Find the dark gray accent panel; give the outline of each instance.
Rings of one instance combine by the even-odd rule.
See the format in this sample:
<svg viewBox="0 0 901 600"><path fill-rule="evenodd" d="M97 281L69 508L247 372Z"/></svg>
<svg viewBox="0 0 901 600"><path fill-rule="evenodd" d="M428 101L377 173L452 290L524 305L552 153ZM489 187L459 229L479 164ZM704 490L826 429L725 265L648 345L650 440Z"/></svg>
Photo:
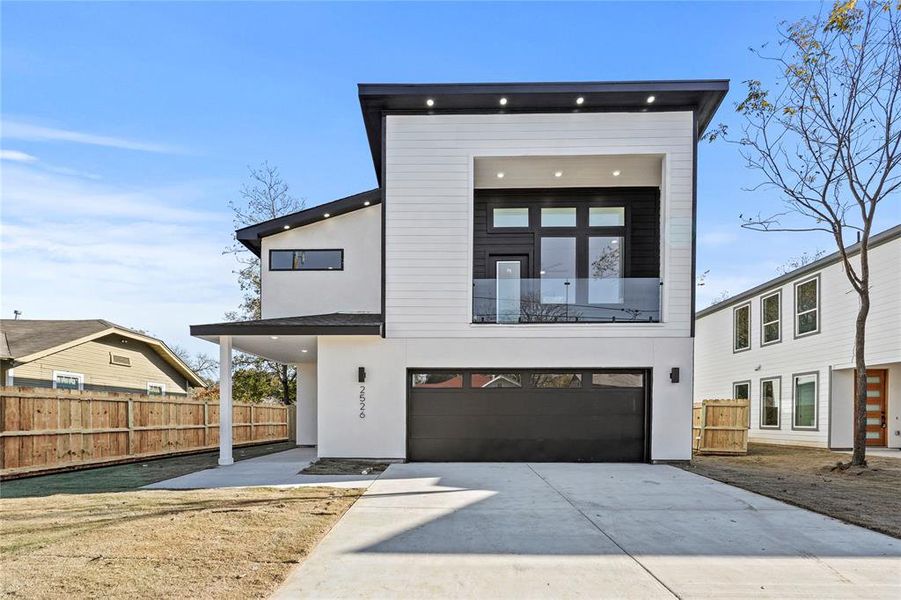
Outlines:
<svg viewBox="0 0 901 600"><path fill-rule="evenodd" d="M614 388L592 387L590 373L605 372L601 370L572 370L554 369L555 373L578 372L583 374L581 388L538 389L527 386L520 388L469 388L469 371L465 371L464 388L413 388L408 373L408 461L642 462L647 461L649 373L640 370L644 375L644 388ZM520 371L526 383L531 371Z"/></svg>

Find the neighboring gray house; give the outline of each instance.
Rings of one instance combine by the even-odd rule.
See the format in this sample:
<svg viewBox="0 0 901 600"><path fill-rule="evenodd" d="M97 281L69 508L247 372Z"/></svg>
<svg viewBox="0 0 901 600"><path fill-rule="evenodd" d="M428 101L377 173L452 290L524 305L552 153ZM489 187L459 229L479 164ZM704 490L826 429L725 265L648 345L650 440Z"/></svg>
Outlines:
<svg viewBox="0 0 901 600"><path fill-rule="evenodd" d="M205 387L205 382L195 373L160 340L100 319L88 320L0 320L0 382L8 385L151 394L187 395L191 387Z"/></svg>
<svg viewBox="0 0 901 600"><path fill-rule="evenodd" d="M751 400L749 440L759 442L849 449L853 444L854 366L853 349L858 300L844 272L840 256L837 252L698 312L695 345L695 400L730 397ZM866 355L868 384L867 399L867 444L876 447L901 448L901 264L901 224L871 237L869 254L871 306L867 323ZM858 245L847 247L848 254L857 261Z"/></svg>
<svg viewBox="0 0 901 600"><path fill-rule="evenodd" d="M727 93L728 81L717 80L495 84L360 85L359 96L378 188L238 230L236 238L261 259L262 320L194 325L191 334L220 344L221 402L230 403L232 349L298 366L297 443L316 445L319 456L404 459L411 461L619 461L689 460L691 439L697 141ZM222 411L221 464L232 462L227 409Z"/></svg>

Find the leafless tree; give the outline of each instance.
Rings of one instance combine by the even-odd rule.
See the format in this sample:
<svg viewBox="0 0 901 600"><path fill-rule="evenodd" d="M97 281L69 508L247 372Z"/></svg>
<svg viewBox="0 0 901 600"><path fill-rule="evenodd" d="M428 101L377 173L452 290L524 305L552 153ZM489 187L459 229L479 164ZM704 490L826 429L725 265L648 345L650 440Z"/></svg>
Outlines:
<svg viewBox="0 0 901 600"><path fill-rule="evenodd" d="M215 380L219 362L205 353L199 353L192 354L186 349L178 344L171 346L172 352L177 356L205 381L209 384Z"/></svg>
<svg viewBox="0 0 901 600"><path fill-rule="evenodd" d="M753 50L760 57L775 64L779 70L778 85L772 93L758 81L747 81L748 95L736 108L743 117L742 135L736 140L748 165L762 176L761 189L775 189L784 201L785 211L772 215L741 216L743 226L756 231L828 232L835 241L847 279L859 299L853 354L856 367L854 445L851 465L866 465L866 381L865 336L870 303L869 241L877 208L901 188L901 45L899 39L901 5L883 1L859 2L852 0L835 3L825 14L780 25L778 50L772 55L764 48ZM729 135L722 125L709 138ZM847 248L856 236L860 242L852 253Z"/></svg>
<svg viewBox="0 0 901 600"><path fill-rule="evenodd" d="M814 262L820 258L825 254L825 250L818 250L813 253L804 252L799 256L790 258L776 269L776 272L780 275L784 275Z"/></svg>

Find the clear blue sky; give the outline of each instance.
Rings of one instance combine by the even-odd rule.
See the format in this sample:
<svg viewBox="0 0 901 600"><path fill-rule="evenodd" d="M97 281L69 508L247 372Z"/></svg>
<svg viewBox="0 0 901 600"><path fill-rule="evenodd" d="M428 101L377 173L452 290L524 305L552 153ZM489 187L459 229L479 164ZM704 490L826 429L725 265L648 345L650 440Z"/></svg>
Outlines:
<svg viewBox="0 0 901 600"><path fill-rule="evenodd" d="M776 23L819 11L819 3L702 3L502 4L98 3L2 3L2 105L3 193L2 316L21 309L26 318L104 318L150 331L195 350L214 348L187 336L188 323L218 321L239 302L231 257L220 255L232 232L228 204L246 178L246 167L266 160L279 167L295 194L313 205L375 186L375 179L356 94L357 82L447 82L730 78L734 89L715 120L735 123L732 107L746 78L769 80L771 67L750 55L747 47L775 39ZM699 307L724 290L734 293L771 277L786 258L820 248L832 250L829 239L816 235L759 234L739 229L737 214L779 207L772 194L741 191L756 181L731 146L706 144L701 147L699 169L699 271L711 269L706 285L699 290ZM883 211L880 229L899 222L897 202Z"/></svg>

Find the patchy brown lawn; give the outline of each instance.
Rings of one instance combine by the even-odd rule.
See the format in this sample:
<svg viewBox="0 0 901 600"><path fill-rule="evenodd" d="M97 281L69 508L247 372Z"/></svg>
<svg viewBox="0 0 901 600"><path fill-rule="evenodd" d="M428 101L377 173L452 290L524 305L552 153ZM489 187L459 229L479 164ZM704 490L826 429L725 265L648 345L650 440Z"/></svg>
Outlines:
<svg viewBox="0 0 901 600"><path fill-rule="evenodd" d="M748 456L694 456L691 465L683 466L686 470L877 531L901 538L901 459L868 456L868 468L835 469L836 464L841 461L848 462L851 455L839 455L827 450L757 444L750 444Z"/></svg>
<svg viewBox="0 0 901 600"><path fill-rule="evenodd" d="M301 561L363 491L359 489L307 488L283 489L259 488L235 490L169 491L141 491L0 500L0 596L34 598L261 598L267 596L281 583L290 569Z"/></svg>
<svg viewBox="0 0 901 600"><path fill-rule="evenodd" d="M382 473L387 469L390 463L361 460L325 458L316 460L300 472L301 474L316 475L366 475Z"/></svg>

